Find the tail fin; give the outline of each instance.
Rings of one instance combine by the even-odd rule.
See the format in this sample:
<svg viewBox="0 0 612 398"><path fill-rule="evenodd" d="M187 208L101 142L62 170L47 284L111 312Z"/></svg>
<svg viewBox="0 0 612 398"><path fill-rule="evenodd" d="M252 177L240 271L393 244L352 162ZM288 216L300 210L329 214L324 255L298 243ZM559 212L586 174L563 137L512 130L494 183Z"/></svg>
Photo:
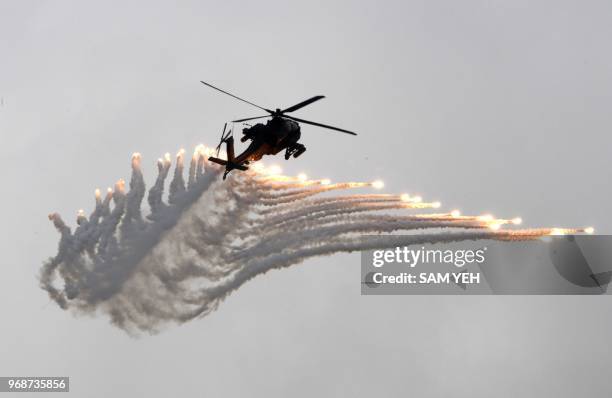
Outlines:
<svg viewBox="0 0 612 398"><path fill-rule="evenodd" d="M227 154L227 158L230 163L234 163L233 162L235 158L234 147L234 141L233 136L231 136L224 142L226 142Z"/></svg>
<svg viewBox="0 0 612 398"><path fill-rule="evenodd" d="M221 165L228 166L228 170L229 169L233 168L234 164L233 162L235 158L233 137L231 136L223 141L226 143L227 153L227 160L222 159L214 157L209 157L209 160L213 162Z"/></svg>

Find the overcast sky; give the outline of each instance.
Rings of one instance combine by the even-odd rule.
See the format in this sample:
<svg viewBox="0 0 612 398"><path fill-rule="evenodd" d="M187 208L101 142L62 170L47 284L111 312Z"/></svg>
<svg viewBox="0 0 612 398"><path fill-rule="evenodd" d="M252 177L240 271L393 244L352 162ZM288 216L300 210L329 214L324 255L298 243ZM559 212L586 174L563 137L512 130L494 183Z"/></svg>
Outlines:
<svg viewBox="0 0 612 398"><path fill-rule="evenodd" d="M590 396L607 393L611 360L606 353L612 329L609 297L470 297L360 296L358 254L322 258L254 279L228 298L213 315L153 336L133 340L102 317L78 319L56 307L38 287L37 274L43 260L55 254L58 237L46 215L57 210L73 225L76 209L92 210L94 189L129 176L131 152L140 151L149 185L154 177L154 161L162 154L202 143L215 145L225 120L258 115L258 110L202 86L204 79L266 107L286 107L318 93L328 97L298 112L297 116L357 131L358 138L303 125L304 156L290 162L278 161L289 174L301 172L338 181L384 179L389 192L410 192L469 213L491 212L502 217L522 216L527 226L595 226L599 233L612 233L610 198L612 56L609 50L611 3L603 1L363 1L121 2L34 1L0 2L0 154L2 158L2 260L0 376L69 375L74 396L302 396L442 395L503 396Z"/></svg>

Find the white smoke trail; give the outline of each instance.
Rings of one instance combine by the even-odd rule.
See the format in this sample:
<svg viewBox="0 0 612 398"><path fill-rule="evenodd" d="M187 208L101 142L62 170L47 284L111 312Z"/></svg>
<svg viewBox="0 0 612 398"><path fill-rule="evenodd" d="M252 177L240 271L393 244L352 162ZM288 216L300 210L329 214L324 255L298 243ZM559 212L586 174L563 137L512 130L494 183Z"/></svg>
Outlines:
<svg viewBox="0 0 612 398"><path fill-rule="evenodd" d="M471 239L532 239L553 233L567 233L580 231L557 229L515 230L492 230L512 221L485 216L460 216L455 213L403 215L380 213L386 210L406 211L439 207L439 203L428 203L402 195L380 194L359 194L314 198L318 194L382 185L360 182L332 184L328 181L276 175L268 169L232 173L226 181L219 180L221 169L205 160L209 150L199 145L191 159L186 184L183 176L184 150L179 151L168 191L168 199L164 202L164 192L172 161L168 153L158 161L158 175L147 195L139 153L132 156L132 173L127 194L123 180L118 181L103 199L96 189L95 207L88 218L82 210L77 215L77 227L73 233L57 213L48 216L61 235L57 255L44 263L40 276L41 286L60 307L77 312L102 312L108 315L114 324L131 333L158 331L170 322L181 323L213 311L223 298L252 278L269 270L291 266L314 256L410 244L435 243ZM146 194L151 211L144 218L140 206ZM410 233L406 236L388 235L395 232ZM385 234L380 236L362 236L362 234Z"/></svg>
<svg viewBox="0 0 612 398"><path fill-rule="evenodd" d="M176 156L176 164L173 179L170 185L169 190L169 196L168 201L172 204L176 202L177 197L181 195L186 189L183 175L184 161L184 149L181 149Z"/></svg>
<svg viewBox="0 0 612 398"><path fill-rule="evenodd" d="M337 196L314 199L302 202L305 204L312 205L320 205L337 202L367 202L371 203L378 202L396 202L401 201L401 197L398 195L382 194L356 194L348 196ZM258 215L274 214L285 213L295 208L290 204L298 199L291 197L288 198L272 202L269 202L265 200L260 201L264 206L270 204L270 208L266 207L267 208L258 209ZM307 197L302 197L299 199L304 199Z"/></svg>
<svg viewBox="0 0 612 398"><path fill-rule="evenodd" d="M351 201L340 201L318 205L303 204L305 206L274 217L268 217L265 221L265 226L272 224L277 225L305 218L311 218L324 217L332 215L345 214L386 210L409 209L413 209L436 208L437 206L431 203L407 203L403 202L389 203L378 203L365 200L355 200Z"/></svg>

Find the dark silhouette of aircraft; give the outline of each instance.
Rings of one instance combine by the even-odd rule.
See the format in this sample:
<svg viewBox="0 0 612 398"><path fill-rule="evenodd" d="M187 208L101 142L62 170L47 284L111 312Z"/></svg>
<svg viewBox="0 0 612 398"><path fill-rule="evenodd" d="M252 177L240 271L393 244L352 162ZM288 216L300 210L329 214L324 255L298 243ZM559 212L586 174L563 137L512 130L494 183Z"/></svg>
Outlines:
<svg viewBox="0 0 612 398"><path fill-rule="evenodd" d="M252 141L241 155L235 156L233 134L232 128L226 133L227 123L225 124L217 150L217 157L209 157L210 161L226 166L223 178L224 180L228 173L235 169L246 171L248 163L260 160L265 155L275 155L285 149L285 159L288 160L292 155L295 159L306 151L306 147L298 142L301 135L301 130L298 122L325 128L353 135L358 135L350 131L327 125L297 118L286 114L302 108L325 97L321 95L313 97L287 108L273 110L267 109L232 94L203 81L201 83L241 101L256 107L268 113L267 115L252 117L231 121L231 123L239 123L257 119L272 117L265 124L259 123L243 129L243 136L240 142ZM218 158L220 149L224 142L227 148L227 160Z"/></svg>

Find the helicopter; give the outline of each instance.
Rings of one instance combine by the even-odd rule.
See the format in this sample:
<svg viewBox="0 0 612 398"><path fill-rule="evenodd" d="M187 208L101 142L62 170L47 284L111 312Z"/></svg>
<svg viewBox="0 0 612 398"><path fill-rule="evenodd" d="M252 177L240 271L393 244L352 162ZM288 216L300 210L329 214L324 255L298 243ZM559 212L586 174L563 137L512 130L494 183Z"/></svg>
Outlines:
<svg viewBox="0 0 612 398"><path fill-rule="evenodd" d="M287 108L271 110L260 106L205 82L200 81L205 85L241 101L267 112L267 115L245 118L231 121L231 123L240 123L263 118L271 118L265 124L258 123L242 130L243 135L240 140L242 142L251 141L248 147L236 157L234 150L233 128L226 133L227 122L224 126L219 144L216 148L218 157L208 157L209 161L225 166L225 171L223 176L224 180L230 172L235 169L245 171L250 163L260 160L264 155L275 155L284 150L286 161L291 157L297 158L306 151L306 147L298 142L301 136L300 123L312 125L356 136L354 132L339 128L298 118L287 114L302 108L326 97L317 95ZM227 160L219 158L220 147L226 143Z"/></svg>

